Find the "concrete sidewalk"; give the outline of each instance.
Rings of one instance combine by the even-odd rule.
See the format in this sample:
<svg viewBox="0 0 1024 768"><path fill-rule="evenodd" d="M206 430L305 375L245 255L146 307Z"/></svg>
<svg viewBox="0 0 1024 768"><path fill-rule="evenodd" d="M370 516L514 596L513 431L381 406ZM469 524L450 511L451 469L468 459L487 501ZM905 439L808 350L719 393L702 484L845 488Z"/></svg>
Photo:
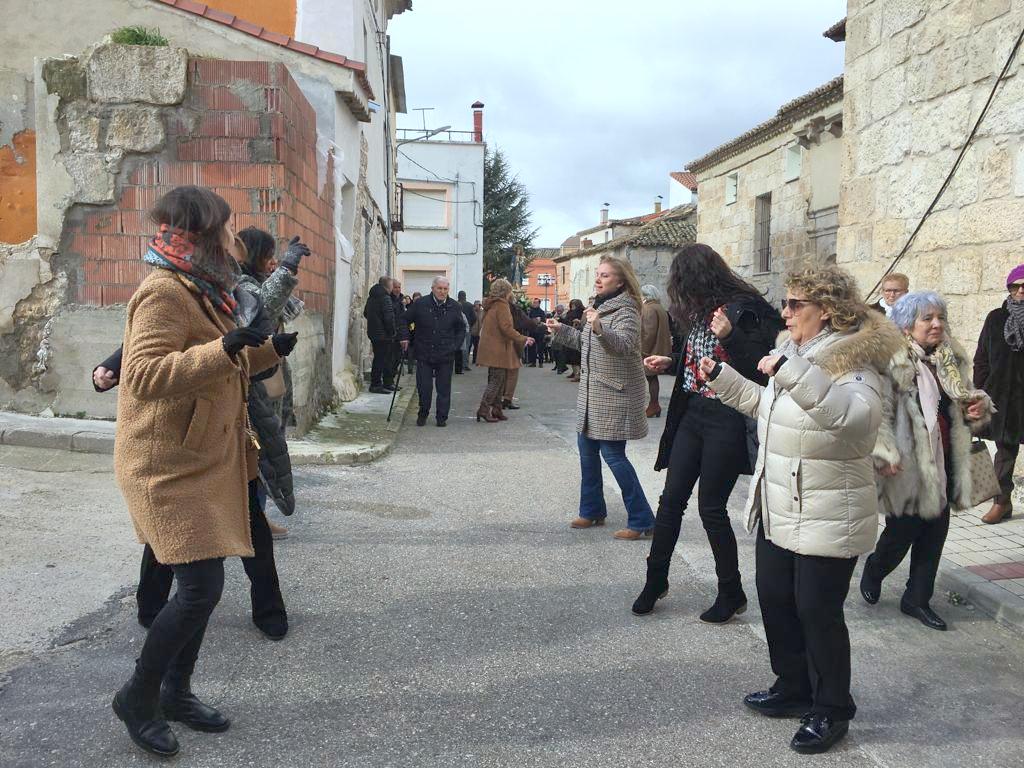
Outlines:
<svg viewBox="0 0 1024 768"><path fill-rule="evenodd" d="M301 438L289 438L289 447L293 465L347 465L367 463L386 455L391 449L415 392L415 386L408 382L397 395L390 423L387 419L392 397L364 392L354 400L343 404L320 420L316 426ZM116 422L96 420L34 416L0 411L0 445L113 455Z"/></svg>

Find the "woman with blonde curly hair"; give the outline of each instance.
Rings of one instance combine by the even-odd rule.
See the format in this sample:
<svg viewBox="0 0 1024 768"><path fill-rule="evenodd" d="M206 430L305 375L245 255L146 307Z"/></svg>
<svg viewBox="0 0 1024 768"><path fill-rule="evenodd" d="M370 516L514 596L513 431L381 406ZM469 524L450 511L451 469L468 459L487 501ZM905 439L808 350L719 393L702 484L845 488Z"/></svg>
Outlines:
<svg viewBox="0 0 1024 768"><path fill-rule="evenodd" d="M874 549L878 524L878 509L872 453L882 419L882 398L887 386L886 372L891 357L906 346L899 329L860 301L853 277L835 266L821 266L788 275L782 312L790 337L757 364L759 371L771 378L765 387L745 378L729 365L704 357L699 370L724 403L758 420L759 450L748 500L748 530L757 529L756 583L775 681L769 689L745 696L745 706L772 717L802 717L790 747L801 753L825 752L844 736L857 709L850 694L850 646L843 608L858 557Z"/></svg>

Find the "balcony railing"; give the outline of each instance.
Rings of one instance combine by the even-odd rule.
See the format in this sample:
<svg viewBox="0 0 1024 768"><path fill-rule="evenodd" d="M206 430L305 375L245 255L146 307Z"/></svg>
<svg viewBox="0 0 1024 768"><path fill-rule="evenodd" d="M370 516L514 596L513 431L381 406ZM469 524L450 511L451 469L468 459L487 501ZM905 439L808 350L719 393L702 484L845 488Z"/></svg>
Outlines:
<svg viewBox="0 0 1024 768"><path fill-rule="evenodd" d="M467 131L447 130L433 135L428 138L423 138L432 132L431 130L399 128L396 131L397 142L422 140L426 141L475 143L475 135L473 131Z"/></svg>

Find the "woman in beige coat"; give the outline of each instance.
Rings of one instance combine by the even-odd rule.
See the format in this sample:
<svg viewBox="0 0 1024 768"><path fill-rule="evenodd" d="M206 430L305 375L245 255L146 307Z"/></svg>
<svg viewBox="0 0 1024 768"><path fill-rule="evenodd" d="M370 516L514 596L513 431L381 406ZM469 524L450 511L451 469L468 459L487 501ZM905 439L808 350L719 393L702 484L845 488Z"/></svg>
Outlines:
<svg viewBox="0 0 1024 768"><path fill-rule="evenodd" d="M535 340L516 331L509 302L512 294L511 283L500 277L491 284L490 295L484 299L477 360L479 365L488 367L488 380L476 416L477 423L482 419L489 423L508 419L502 413L502 403L509 371L517 369L522 365L517 346L532 345Z"/></svg>
<svg viewBox="0 0 1024 768"><path fill-rule="evenodd" d="M581 491L578 517L570 523L574 529L603 525L607 516L601 472L601 457L607 463L621 490L627 513L627 527L615 533L617 539L634 540L649 536L654 524L654 516L635 471L625 453L626 441L646 437L648 427L645 415L646 385L640 349L641 318L640 309L642 299L635 274L629 261L606 255L599 264L595 282L596 296L592 306L584 312L582 331L549 318L547 325L556 342L570 349L580 350L582 364L577 403L577 428L581 467Z"/></svg>
<svg viewBox="0 0 1024 768"><path fill-rule="evenodd" d="M672 352L672 343L668 313L661 303L661 292L655 285L643 285L641 290L643 297L641 347L642 360L652 356L669 356ZM659 374L646 375L650 400L644 414L649 418L660 417L662 410L659 402L660 388Z"/></svg>
<svg viewBox="0 0 1024 768"><path fill-rule="evenodd" d="M888 361L905 343L895 326L860 302L853 278L836 267L820 267L788 276L782 314L790 335L783 345L760 361L758 369L771 378L766 388L744 378L729 366L704 357L699 368L721 401L758 420L759 450L748 500L748 530L757 527L756 584L776 683L768 690L750 694L743 701L749 708L769 716L804 717L790 744L798 753L824 752L845 735L857 709L850 694L850 646L843 608L857 558L875 547L878 512L872 454L882 417L882 398Z"/></svg>
<svg viewBox="0 0 1024 768"><path fill-rule="evenodd" d="M226 201L208 190L183 186L164 195L151 213L160 230L143 259L155 268L129 301L124 337L114 461L116 476L140 541L151 546L159 562L171 566L179 589L152 622L130 680L117 692L112 706L139 748L165 757L178 752L178 743L166 720L177 720L198 731L224 731L230 726L227 718L195 697L189 685L209 618L219 599L224 582L223 557L253 555L248 512L248 481L256 475L257 452L246 410L249 375L273 366L294 346L294 335L282 333L269 340L266 332L236 325L241 295L235 292L240 272L229 252L233 239L228 222L231 213Z"/></svg>

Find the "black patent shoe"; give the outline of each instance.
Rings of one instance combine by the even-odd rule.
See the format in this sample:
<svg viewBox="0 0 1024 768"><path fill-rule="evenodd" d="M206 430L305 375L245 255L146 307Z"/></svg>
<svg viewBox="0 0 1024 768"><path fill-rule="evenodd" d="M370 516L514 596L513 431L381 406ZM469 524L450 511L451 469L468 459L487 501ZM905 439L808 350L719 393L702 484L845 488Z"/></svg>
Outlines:
<svg viewBox="0 0 1024 768"><path fill-rule="evenodd" d="M175 678L170 676L163 681L160 692L160 707L166 719L182 723L190 729L202 732L215 733L226 731L230 726L230 721L219 710L202 702L191 692L189 677Z"/></svg>
<svg viewBox="0 0 1024 768"><path fill-rule="evenodd" d="M880 600L880 587L869 584L866 575L862 575L860 582L859 589L860 593L865 601L869 604L874 605Z"/></svg>
<svg viewBox="0 0 1024 768"><path fill-rule="evenodd" d="M144 686L137 675L133 676L115 695L112 702L112 708L117 717L124 723L130 738L140 749L159 757L171 757L179 752L179 743L157 704L157 691Z"/></svg>
<svg viewBox="0 0 1024 768"><path fill-rule="evenodd" d="M947 625L945 621L940 617L927 605L921 607L913 606L901 601L900 609L903 613L916 619L925 626L938 631L947 631Z"/></svg>
<svg viewBox="0 0 1024 768"><path fill-rule="evenodd" d="M744 613L747 607L747 599L741 589L737 594L724 594L720 592L712 606L699 616L701 622L712 624L721 624L728 623L737 615Z"/></svg>
<svg viewBox="0 0 1024 768"><path fill-rule="evenodd" d="M425 425L427 419L427 415L423 414L417 415L416 424L417 426L421 427Z"/></svg>
<svg viewBox="0 0 1024 768"><path fill-rule="evenodd" d="M810 709L812 705L810 698L796 698L768 690L751 693L744 697L743 702L748 708L764 716L775 718L794 718L804 716Z"/></svg>
<svg viewBox="0 0 1024 768"><path fill-rule="evenodd" d="M794 751L804 754L814 754L826 752L847 734L849 726L849 720L834 720L830 717L816 714L808 714L802 718L800 727L792 739L790 746Z"/></svg>

